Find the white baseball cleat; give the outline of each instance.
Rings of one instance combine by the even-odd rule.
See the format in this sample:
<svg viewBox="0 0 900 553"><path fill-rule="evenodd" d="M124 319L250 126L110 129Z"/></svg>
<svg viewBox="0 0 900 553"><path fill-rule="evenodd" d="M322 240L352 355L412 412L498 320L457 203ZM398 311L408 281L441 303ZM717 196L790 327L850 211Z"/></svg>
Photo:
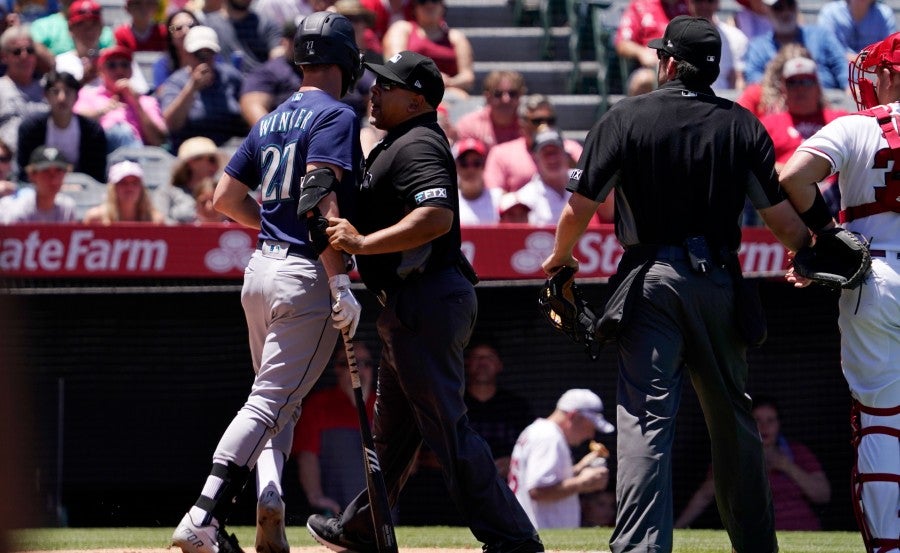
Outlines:
<svg viewBox="0 0 900 553"><path fill-rule="evenodd" d="M212 525L199 526L193 522L189 513L186 513L176 528L172 536L173 545L179 547L183 553L219 553L219 548L217 544L217 528Z"/></svg>
<svg viewBox="0 0 900 553"><path fill-rule="evenodd" d="M257 530L255 548L258 553L290 553L290 547L286 538L284 516L285 518L285 504L277 490L273 485L269 485L263 491L257 505Z"/></svg>

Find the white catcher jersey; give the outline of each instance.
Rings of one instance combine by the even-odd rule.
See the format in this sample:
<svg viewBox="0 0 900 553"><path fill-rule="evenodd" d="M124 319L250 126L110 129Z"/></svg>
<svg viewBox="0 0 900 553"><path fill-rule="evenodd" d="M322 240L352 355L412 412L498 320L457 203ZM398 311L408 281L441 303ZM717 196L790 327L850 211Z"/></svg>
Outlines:
<svg viewBox="0 0 900 553"><path fill-rule="evenodd" d="M871 116L851 114L837 119L826 125L801 145L798 149L825 158L831 164L832 174L839 171L839 185L842 209L874 202L876 190L886 188L893 192L900 193L900 183L896 176L900 170L900 151L891 151L876 118ZM858 219L842 225L849 230L859 233L869 239L873 249L900 249L900 214L888 212ZM889 104L897 128L900 102Z"/></svg>
<svg viewBox="0 0 900 553"><path fill-rule="evenodd" d="M573 494L556 501L533 501L528 492L534 488L555 485L573 476L573 464L570 449L560 427L548 419L538 418L520 434L511 456L509 485L530 519L537 529L556 528L575 528L580 526L581 515L578 494Z"/></svg>

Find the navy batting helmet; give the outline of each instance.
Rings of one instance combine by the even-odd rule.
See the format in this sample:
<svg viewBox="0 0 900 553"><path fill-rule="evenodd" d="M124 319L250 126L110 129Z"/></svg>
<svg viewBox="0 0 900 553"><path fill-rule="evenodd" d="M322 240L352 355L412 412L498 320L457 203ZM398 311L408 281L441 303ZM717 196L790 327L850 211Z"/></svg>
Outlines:
<svg viewBox="0 0 900 553"><path fill-rule="evenodd" d="M362 73L362 56L356 44L354 29L352 23L343 15L331 12L316 12L306 17L300 22L294 38L294 62L299 65L336 64L341 68L343 89L342 96L348 93Z"/></svg>

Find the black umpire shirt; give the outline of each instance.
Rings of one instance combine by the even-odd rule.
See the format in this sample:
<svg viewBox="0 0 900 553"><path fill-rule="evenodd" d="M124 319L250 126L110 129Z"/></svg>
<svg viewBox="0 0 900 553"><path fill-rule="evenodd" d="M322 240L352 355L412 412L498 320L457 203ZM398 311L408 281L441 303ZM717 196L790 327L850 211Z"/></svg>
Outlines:
<svg viewBox="0 0 900 553"><path fill-rule="evenodd" d="M584 150L567 188L593 200L602 201L615 186L615 225L617 237L623 246L644 245L681 245L687 237L703 235L712 247L737 251L741 241L740 218L747 195L757 210L777 204L785 198L774 168L775 153L771 139L758 119L747 110L728 100L716 97L710 88L692 92L678 79L663 84L657 91L620 100L594 125L587 138Z"/></svg>
<svg viewBox="0 0 900 553"><path fill-rule="evenodd" d="M461 243L456 168L446 135L437 123L436 113L432 112L412 118L393 129L373 148L366 161L367 172L360 185L353 224L359 232L365 235L392 226L417 207L430 206L444 207L453 211L454 217L451 231L417 248L400 252L371 255L358 255L357 260L360 276L370 290L379 292L395 288L405 279L413 275L442 269L458 264Z"/></svg>

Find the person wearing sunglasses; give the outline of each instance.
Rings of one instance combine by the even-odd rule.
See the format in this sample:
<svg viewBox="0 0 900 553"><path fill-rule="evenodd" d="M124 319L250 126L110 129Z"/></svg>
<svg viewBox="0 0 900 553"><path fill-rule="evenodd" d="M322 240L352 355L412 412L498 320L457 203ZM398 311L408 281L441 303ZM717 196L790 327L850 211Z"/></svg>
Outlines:
<svg viewBox="0 0 900 553"><path fill-rule="evenodd" d="M748 84L758 82L762 77L767 63L775 56L782 45L789 43L798 43L806 47L810 53L810 57L816 62L819 82L825 89L842 89L846 88L847 62L843 48L834 33L820 26L800 24L797 0L762 0L768 9L768 17L772 25L772 30L764 34L754 37L748 44L745 61L745 80Z"/></svg>
<svg viewBox="0 0 900 553"><path fill-rule="evenodd" d="M526 96L519 108L519 123L522 135L516 139L493 146L487 156L485 170L485 183L490 188L498 188L507 192L518 190L535 176L537 169L533 152L534 138L540 126L556 127L556 111L549 98L540 94ZM565 139L564 144L565 151L573 161L578 159L582 152L582 145L575 140Z"/></svg>
<svg viewBox="0 0 900 553"><path fill-rule="evenodd" d="M473 284L478 279L462 254L456 172L451 148L437 121L436 109L444 96L444 80L432 59L411 51L401 51L382 64L364 64L378 77L372 89L372 123L388 133L366 158L366 176L355 196L360 209L350 218L328 218L329 245L355 256L361 279L383 306L376 324L382 344L374 422L376 446L389 497L396 502L413 467L418 449L425 443L438 457L449 495L486 553L531 553L545 550L538 534L505 482L500 478L487 443L468 425L464 397L464 349L475 325L477 301ZM368 507L368 494L364 490L337 516L312 515L306 525L318 542L335 551L376 552L375 533Z"/></svg>
<svg viewBox="0 0 900 553"><path fill-rule="evenodd" d="M460 211L460 225L473 225L496 224L499 219L499 203L502 192L499 188L487 189L484 182L484 172L486 147L479 139L467 138L455 143L452 150L456 161L456 166Z"/></svg>
<svg viewBox="0 0 900 553"><path fill-rule="evenodd" d="M100 84L83 86L74 107L76 113L95 119L102 125L107 137L107 150L110 154L119 147L137 147L145 145L160 146L167 140L168 131L157 99L153 96L136 92L132 85L133 59L131 50L119 45L101 51L98 61L100 76Z"/></svg>
<svg viewBox="0 0 900 553"><path fill-rule="evenodd" d="M34 43L26 26L17 26L8 29L0 35L0 63L6 66L6 72L0 79L0 139L13 148L16 148L18 128L23 118L33 113L46 113L49 109L40 81L36 74L37 59Z"/></svg>
<svg viewBox="0 0 900 553"><path fill-rule="evenodd" d="M519 108L521 99L527 91L523 74L508 70L496 70L487 74L482 85L485 102L484 106L462 116L457 123L458 138L475 138L480 140L490 149L497 144L513 140L523 135L519 122Z"/></svg>

